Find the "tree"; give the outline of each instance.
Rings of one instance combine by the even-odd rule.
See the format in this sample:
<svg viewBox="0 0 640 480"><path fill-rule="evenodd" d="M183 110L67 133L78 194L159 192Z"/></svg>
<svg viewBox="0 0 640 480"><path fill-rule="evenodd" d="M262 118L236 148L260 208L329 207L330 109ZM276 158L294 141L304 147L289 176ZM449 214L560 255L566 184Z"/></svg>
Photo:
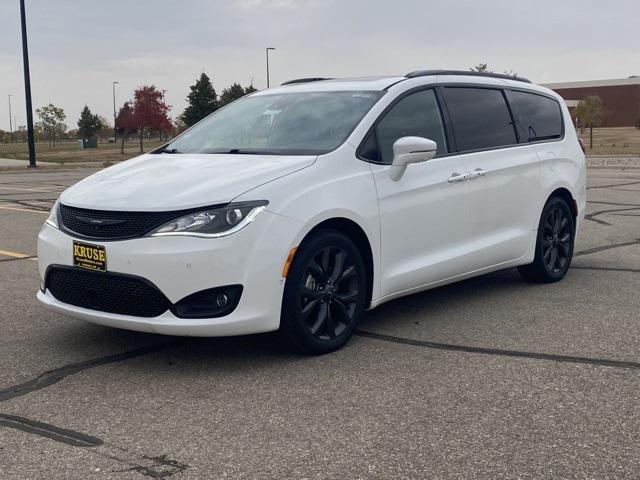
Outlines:
<svg viewBox="0 0 640 480"><path fill-rule="evenodd" d="M183 118L179 117L173 121L173 135L175 136L180 134L188 128L186 124L182 119Z"/></svg>
<svg viewBox="0 0 640 480"><path fill-rule="evenodd" d="M237 83L233 83L230 87L223 89L218 102L218 107L220 108L246 95L245 89L241 85Z"/></svg>
<svg viewBox="0 0 640 480"><path fill-rule="evenodd" d="M252 85L254 84L250 84L247 88L246 86L244 90L245 95L247 95L251 93L255 92L258 90Z"/></svg>
<svg viewBox="0 0 640 480"><path fill-rule="evenodd" d="M157 130L161 132L167 132L171 130L172 126L170 119L168 117L169 106L164 103L163 95L154 85L138 87L134 93L133 116L140 140L140 153L143 153L143 138L145 130Z"/></svg>
<svg viewBox="0 0 640 480"><path fill-rule="evenodd" d="M85 105L82 111L79 119L77 123L78 127L78 136L82 139L87 139L95 136L99 132L102 127L102 123L98 115L92 113L90 109Z"/></svg>
<svg viewBox="0 0 640 480"><path fill-rule="evenodd" d="M198 80L190 87L191 91L187 97L188 104L181 117L188 127L193 125L213 112L218 108L217 99L217 95L208 76L203 72Z"/></svg>
<svg viewBox="0 0 640 480"><path fill-rule="evenodd" d="M171 121L168 117L168 111L172 108L164 103L162 91L157 90L154 85L138 87L134 92L134 99L133 103L127 101L120 110L116 120L116 128L120 130L122 140L121 147L121 153L124 154L124 143L128 135L136 130L138 134L140 142L140 153L143 153L143 141L145 132L152 130L156 130L162 132L169 132L172 127Z"/></svg>
<svg viewBox="0 0 640 480"><path fill-rule="evenodd" d="M635 124L635 128L638 129L640 129L640 118L639 116L636 120Z"/></svg>
<svg viewBox="0 0 640 480"><path fill-rule="evenodd" d="M99 130L98 134L100 138L100 142L102 142L104 137L108 138L112 136L113 134L113 127L105 117L98 115L98 119L100 120L101 126L100 130Z"/></svg>
<svg viewBox="0 0 640 480"><path fill-rule="evenodd" d="M494 73L494 71L490 69L489 70L488 64L484 63L481 63L477 65L470 68L471 73L472 72L487 73ZM510 71L504 71L503 74L511 77L515 77L519 74L518 73L512 70L508 70Z"/></svg>
<svg viewBox="0 0 640 480"><path fill-rule="evenodd" d="M56 133L60 132L62 129L66 130L66 125L63 123L66 118L63 108L57 107L51 103L39 109L36 109L36 113L40 119L36 124L44 136L48 139L51 144L55 147Z"/></svg>
<svg viewBox="0 0 640 480"><path fill-rule="evenodd" d="M602 101L600 97L596 95L592 95L586 97L577 104L575 114L581 128L587 127L590 131L589 149L593 149L593 128L600 126L602 122L603 110Z"/></svg>
<svg viewBox="0 0 640 480"><path fill-rule="evenodd" d="M121 107L117 116L115 124L121 136L121 154L124 154L124 145L127 135L136 130L136 120L134 116L134 109L130 102L125 102L123 107Z"/></svg>
<svg viewBox="0 0 640 480"><path fill-rule="evenodd" d="M492 71L488 69L488 65L489 64L485 63L483 64L481 63L477 65L470 68L470 71L474 72L487 73L492 73Z"/></svg>

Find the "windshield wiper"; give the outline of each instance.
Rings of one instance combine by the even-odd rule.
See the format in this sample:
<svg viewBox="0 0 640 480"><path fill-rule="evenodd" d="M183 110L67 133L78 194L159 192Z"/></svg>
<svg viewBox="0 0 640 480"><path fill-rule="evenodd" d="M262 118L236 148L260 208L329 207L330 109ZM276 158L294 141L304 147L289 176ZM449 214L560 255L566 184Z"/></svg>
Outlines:
<svg viewBox="0 0 640 480"><path fill-rule="evenodd" d="M213 154L236 154L259 155L276 155L281 154L281 152L273 150L244 149L234 148L230 149L218 149L206 150L202 153Z"/></svg>
<svg viewBox="0 0 640 480"><path fill-rule="evenodd" d="M178 154L183 153L178 150L179 149L173 148L169 149L165 148L162 149L157 151L156 153Z"/></svg>

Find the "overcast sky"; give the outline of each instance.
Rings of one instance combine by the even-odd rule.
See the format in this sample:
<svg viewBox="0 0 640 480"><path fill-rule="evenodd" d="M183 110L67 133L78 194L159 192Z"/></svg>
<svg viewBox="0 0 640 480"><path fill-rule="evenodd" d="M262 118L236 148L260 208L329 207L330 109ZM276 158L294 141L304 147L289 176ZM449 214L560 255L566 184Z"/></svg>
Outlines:
<svg viewBox="0 0 640 480"><path fill-rule="evenodd" d="M218 92L235 81L265 88L265 46L277 47L270 55L271 84L275 85L292 78L310 76L350 76L400 74L419 68L465 68L483 62L498 72L512 70L538 83L625 77L640 73L640 48L637 41L640 0L457 0L453 1L399 0L188 0L174 1L152 0L26 0L34 110L50 102L66 109L68 126L73 129L83 105L112 120L112 81L120 81L116 91L118 105L131 98L134 87L148 83L167 90L166 98L174 117L183 111L188 88L203 70L211 77ZM0 129L9 130L7 94L13 94L12 106L19 125L26 124L18 0L0 0Z"/></svg>

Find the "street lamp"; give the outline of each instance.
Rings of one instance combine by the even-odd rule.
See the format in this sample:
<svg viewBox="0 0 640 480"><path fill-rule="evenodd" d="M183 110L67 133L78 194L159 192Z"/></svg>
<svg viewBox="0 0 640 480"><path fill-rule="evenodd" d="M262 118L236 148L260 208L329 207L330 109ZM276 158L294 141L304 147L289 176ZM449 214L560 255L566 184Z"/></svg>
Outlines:
<svg viewBox="0 0 640 480"><path fill-rule="evenodd" d="M269 74L269 51L271 50L275 50L275 48L273 47L267 47L266 50L266 80L267 88L269 88L270 81Z"/></svg>
<svg viewBox="0 0 640 480"><path fill-rule="evenodd" d="M116 119L116 108L115 89L115 85L120 83L116 81L115 80L112 84L113 92L113 109L114 129L114 143L117 143L117 138Z"/></svg>
<svg viewBox="0 0 640 480"><path fill-rule="evenodd" d="M24 0L20 0L21 27L22 39L23 63L25 90L25 96L28 138L29 154L29 168L36 168L35 145L35 141L33 123L33 117L31 91L28 51L25 8L25 4Z"/></svg>
<svg viewBox="0 0 640 480"><path fill-rule="evenodd" d="M13 130L12 117L11 104L11 100L12 94L8 94L9 113L10 127L10 143L13 143Z"/></svg>

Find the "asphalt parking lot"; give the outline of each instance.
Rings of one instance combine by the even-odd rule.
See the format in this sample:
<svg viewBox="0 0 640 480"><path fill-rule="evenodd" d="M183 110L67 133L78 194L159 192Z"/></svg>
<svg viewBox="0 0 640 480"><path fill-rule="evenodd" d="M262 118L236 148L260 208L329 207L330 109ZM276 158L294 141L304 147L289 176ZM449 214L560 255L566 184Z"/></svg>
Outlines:
<svg viewBox="0 0 640 480"><path fill-rule="evenodd" d="M573 266L564 281L550 286L525 284L512 269L391 302L367 314L358 334L342 351L322 357L301 357L283 352L269 335L219 339L182 339L104 328L47 312L34 298L39 282L36 261L36 235L56 197L63 189L89 174L91 170L0 172L0 479L139 479L150 478L195 479L454 478L477 479L639 478L640 460L640 169L590 169L588 215L577 243Z"/></svg>

